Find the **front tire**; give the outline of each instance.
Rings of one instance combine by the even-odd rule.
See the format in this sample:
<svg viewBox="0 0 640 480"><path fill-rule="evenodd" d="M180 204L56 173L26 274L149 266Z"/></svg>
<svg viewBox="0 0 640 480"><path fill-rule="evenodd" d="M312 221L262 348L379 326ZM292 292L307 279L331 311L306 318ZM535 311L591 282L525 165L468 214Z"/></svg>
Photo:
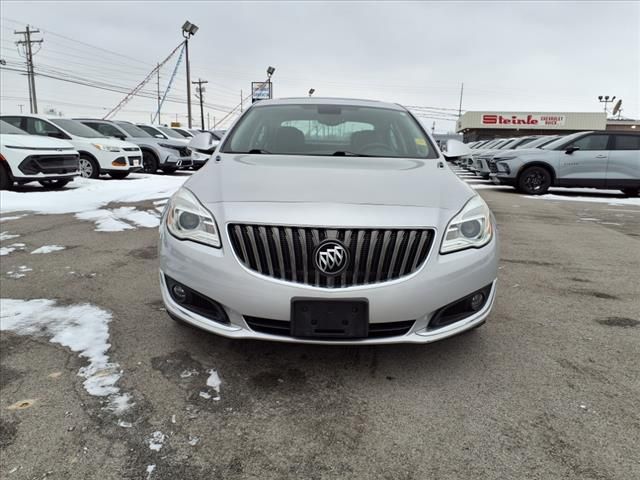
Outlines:
<svg viewBox="0 0 640 480"><path fill-rule="evenodd" d="M94 159L90 157L85 155L81 155L79 159L79 167L80 175L85 178L90 178L95 179L99 177L100 173L100 168L98 162Z"/></svg>
<svg viewBox="0 0 640 480"><path fill-rule="evenodd" d="M640 188L625 188L620 190L629 197L636 197L640 196Z"/></svg>
<svg viewBox="0 0 640 480"><path fill-rule="evenodd" d="M550 172L546 168L538 166L534 166L528 168L521 173L518 180L518 190L529 195L541 195L546 193L551 185L552 179Z"/></svg>
<svg viewBox="0 0 640 480"><path fill-rule="evenodd" d="M43 187L51 189L60 189L67 185L71 180L67 179L52 179L50 180L42 180L38 181Z"/></svg>
<svg viewBox="0 0 640 480"><path fill-rule="evenodd" d="M147 151L143 151L142 156L143 169L141 170L145 173L149 173L153 174L157 172L158 166L158 160L155 155L151 152Z"/></svg>
<svg viewBox="0 0 640 480"><path fill-rule="evenodd" d="M115 171L113 172L109 172L109 174L112 178L117 179L122 179L126 178L129 174L131 172L127 171Z"/></svg>
<svg viewBox="0 0 640 480"><path fill-rule="evenodd" d="M13 181L10 176L8 170L6 166L2 164L0 164L0 190L6 190L10 189L13 185Z"/></svg>

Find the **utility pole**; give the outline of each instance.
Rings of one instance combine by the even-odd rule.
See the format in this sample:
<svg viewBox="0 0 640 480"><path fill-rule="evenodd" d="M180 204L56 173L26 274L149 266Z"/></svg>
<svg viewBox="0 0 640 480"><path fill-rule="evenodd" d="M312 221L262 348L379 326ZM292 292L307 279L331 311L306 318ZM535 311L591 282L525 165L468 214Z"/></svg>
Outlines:
<svg viewBox="0 0 640 480"><path fill-rule="evenodd" d="M211 113L207 112L207 130L210 130L211 126L210 128L210 114Z"/></svg>
<svg viewBox="0 0 640 480"><path fill-rule="evenodd" d="M37 43L41 44L43 41L42 39L32 40L31 35L35 33L40 33L40 31L31 29L29 25L27 25L25 31L14 31L14 34L20 35L24 35L24 40L17 41L15 45L24 45L26 53L25 54L27 62L27 72L29 89L30 109L31 113L38 113L33 64L33 55L32 44Z"/></svg>
<svg viewBox="0 0 640 480"><path fill-rule="evenodd" d="M200 28L188 21L186 21L182 27L182 34L185 39L185 49L187 93L188 121L188 128L192 128L192 120L191 97L191 93L190 66L188 44L189 46L189 40L198 30Z"/></svg>
<svg viewBox="0 0 640 480"><path fill-rule="evenodd" d="M204 113L203 109L204 95L205 87L202 86L208 82L207 80L203 80L199 78L198 81L191 82L197 85L196 90L196 95L198 98L200 103L201 123L201 129L204 130Z"/></svg>
<svg viewBox="0 0 640 480"><path fill-rule="evenodd" d="M458 118L460 118L461 114L462 105L463 93L464 83L461 84L460 98L459 103L459 107Z"/></svg>
<svg viewBox="0 0 640 480"><path fill-rule="evenodd" d="M240 93L240 111L242 114L243 110L243 92L241 88Z"/></svg>
<svg viewBox="0 0 640 480"><path fill-rule="evenodd" d="M160 84L160 65L158 62L157 67L157 98L158 118L158 124L162 125L161 120L161 116L160 111L161 105Z"/></svg>
<svg viewBox="0 0 640 480"><path fill-rule="evenodd" d="M22 115L23 111L24 104L18 104L18 105L20 109L20 112Z"/></svg>

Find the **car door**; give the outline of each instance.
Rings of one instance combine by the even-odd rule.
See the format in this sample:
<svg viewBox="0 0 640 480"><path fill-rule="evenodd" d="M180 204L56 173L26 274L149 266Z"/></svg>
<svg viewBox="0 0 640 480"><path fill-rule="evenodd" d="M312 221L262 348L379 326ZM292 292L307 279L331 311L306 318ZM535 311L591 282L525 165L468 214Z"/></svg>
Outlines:
<svg viewBox="0 0 640 480"><path fill-rule="evenodd" d="M612 135L604 133L590 133L575 140L558 152L558 164L556 170L556 185L563 186L605 187L606 182L606 176L609 153L609 144L612 140Z"/></svg>
<svg viewBox="0 0 640 480"><path fill-rule="evenodd" d="M45 136L49 137L69 140L70 138L67 134L51 123L41 119L37 118L30 117L26 117L26 131L33 135Z"/></svg>
<svg viewBox="0 0 640 480"><path fill-rule="evenodd" d="M606 181L607 188L640 188L640 134L615 134L612 148L609 153L609 157Z"/></svg>

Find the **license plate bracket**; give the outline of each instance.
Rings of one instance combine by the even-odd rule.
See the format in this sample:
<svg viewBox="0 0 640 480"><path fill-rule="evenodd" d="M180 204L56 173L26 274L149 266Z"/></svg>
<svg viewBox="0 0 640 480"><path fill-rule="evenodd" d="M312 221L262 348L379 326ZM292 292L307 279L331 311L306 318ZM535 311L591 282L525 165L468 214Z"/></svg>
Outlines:
<svg viewBox="0 0 640 480"><path fill-rule="evenodd" d="M293 298L291 304L291 315L290 330L291 336L302 338L351 339L364 338L368 337L369 321L369 311L367 299L346 299L326 300Z"/></svg>

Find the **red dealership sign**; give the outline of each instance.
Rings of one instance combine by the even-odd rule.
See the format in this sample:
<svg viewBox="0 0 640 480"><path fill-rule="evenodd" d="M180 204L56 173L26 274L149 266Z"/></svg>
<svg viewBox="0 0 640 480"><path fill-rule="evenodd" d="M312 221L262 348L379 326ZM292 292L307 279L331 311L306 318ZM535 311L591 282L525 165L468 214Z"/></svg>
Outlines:
<svg viewBox="0 0 640 480"><path fill-rule="evenodd" d="M511 115L493 114L483 114L481 121L482 125L512 125L535 126L562 126L565 122L565 115L515 114Z"/></svg>

